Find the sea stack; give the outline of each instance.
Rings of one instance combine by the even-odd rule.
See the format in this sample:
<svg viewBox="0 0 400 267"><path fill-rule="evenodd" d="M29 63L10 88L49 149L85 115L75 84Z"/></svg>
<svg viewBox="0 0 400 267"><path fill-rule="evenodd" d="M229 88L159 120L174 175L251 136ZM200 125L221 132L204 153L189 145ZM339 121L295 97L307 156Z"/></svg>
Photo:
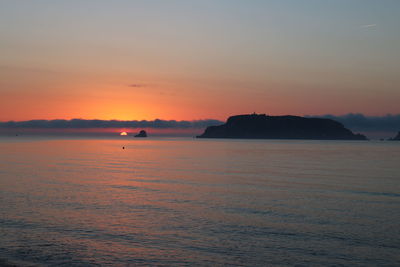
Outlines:
<svg viewBox="0 0 400 267"><path fill-rule="evenodd" d="M400 130L397 135L393 138L389 139L392 141L400 141Z"/></svg>
<svg viewBox="0 0 400 267"><path fill-rule="evenodd" d="M250 114L246 115L240 115L229 117L226 123L222 125L208 127L203 134L196 137L201 138L227 138L250 139L298 139L321 140L367 140L366 136L359 134L355 134L338 122L331 119L315 118L308 118L296 116L270 116L263 114Z"/></svg>
<svg viewBox="0 0 400 267"><path fill-rule="evenodd" d="M147 134L145 130L141 130L138 134L133 137L141 137L139 138L147 137Z"/></svg>

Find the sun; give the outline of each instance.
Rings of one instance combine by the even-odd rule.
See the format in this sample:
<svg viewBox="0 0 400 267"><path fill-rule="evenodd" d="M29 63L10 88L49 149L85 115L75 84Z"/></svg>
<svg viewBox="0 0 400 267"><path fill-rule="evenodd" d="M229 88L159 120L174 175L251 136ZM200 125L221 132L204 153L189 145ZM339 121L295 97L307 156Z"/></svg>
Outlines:
<svg viewBox="0 0 400 267"><path fill-rule="evenodd" d="M127 136L128 135L127 132L121 132L120 135L123 136Z"/></svg>

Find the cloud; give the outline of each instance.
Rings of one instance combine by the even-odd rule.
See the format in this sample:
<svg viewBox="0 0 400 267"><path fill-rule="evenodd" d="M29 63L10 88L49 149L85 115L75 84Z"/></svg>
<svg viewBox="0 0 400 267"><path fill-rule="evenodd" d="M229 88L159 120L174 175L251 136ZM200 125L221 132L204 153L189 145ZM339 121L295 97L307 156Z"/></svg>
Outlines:
<svg viewBox="0 0 400 267"><path fill-rule="evenodd" d="M213 119L187 121L185 120L180 121L172 120L162 120L158 119L154 120L133 120L129 121L111 120L92 120L76 119L68 120L58 119L56 120L40 120L18 121L0 122L0 128L5 129L84 129L95 128L99 129L104 128L144 128L167 129L203 129L209 126L220 125L225 122ZM361 114L355 114L352 113L339 116L329 114L325 115L306 115L305 117L327 118L335 120L342 123L346 127L356 132L368 133L385 132L396 132L400 131L400 114L395 115L375 116L368 116Z"/></svg>
<svg viewBox="0 0 400 267"><path fill-rule="evenodd" d="M340 122L346 127L354 131L365 132L395 132L400 131L400 114L394 115L389 114L384 116L366 116L362 114L357 114L349 113L351 114L341 115L342 116L329 115L305 116L310 117L329 118Z"/></svg>
<svg viewBox="0 0 400 267"><path fill-rule="evenodd" d="M376 28L377 26L377 24L369 24L365 25L362 25L361 28L367 29L372 28Z"/></svg>
<svg viewBox="0 0 400 267"><path fill-rule="evenodd" d="M47 129L74 129L97 128L147 128L170 129L198 129L205 128L209 126L224 124L220 121L211 119L203 120L186 121L166 120L162 120L158 119L149 121L147 120L136 121L138 120L127 121L113 120L90 120L78 119L66 120L58 119L56 120L40 120L18 121L0 122L0 128L24 128Z"/></svg>
<svg viewBox="0 0 400 267"><path fill-rule="evenodd" d="M136 88L145 87L145 85L144 84L132 83L134 84L129 84L128 87L132 87Z"/></svg>

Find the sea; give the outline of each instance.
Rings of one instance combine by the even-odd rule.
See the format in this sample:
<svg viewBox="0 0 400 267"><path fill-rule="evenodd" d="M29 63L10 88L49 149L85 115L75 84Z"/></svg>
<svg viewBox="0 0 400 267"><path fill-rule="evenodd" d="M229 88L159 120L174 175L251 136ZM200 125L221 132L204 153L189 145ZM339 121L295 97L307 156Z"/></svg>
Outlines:
<svg viewBox="0 0 400 267"><path fill-rule="evenodd" d="M204 139L184 138L80 137L15 136L0 138L0 266L400 266L400 142L378 141L325 141Z"/></svg>

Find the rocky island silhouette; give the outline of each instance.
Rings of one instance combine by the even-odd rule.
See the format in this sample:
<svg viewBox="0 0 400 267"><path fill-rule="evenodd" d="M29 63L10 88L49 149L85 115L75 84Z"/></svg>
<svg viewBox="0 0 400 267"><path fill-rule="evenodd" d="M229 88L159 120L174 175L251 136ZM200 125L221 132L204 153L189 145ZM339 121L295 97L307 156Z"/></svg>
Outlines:
<svg viewBox="0 0 400 267"><path fill-rule="evenodd" d="M197 138L227 138L250 139L299 139L322 140L368 140L363 134L355 134L340 123L332 119L316 118L308 118L297 116L270 116L263 114L257 114L252 114L230 116L225 124L217 126L209 126L202 135L197 136Z"/></svg>
<svg viewBox="0 0 400 267"><path fill-rule="evenodd" d="M135 137L142 138L147 137L147 132L145 130L141 130L138 134L133 137Z"/></svg>
<svg viewBox="0 0 400 267"><path fill-rule="evenodd" d="M388 140L393 141L400 141L400 130L395 137Z"/></svg>

